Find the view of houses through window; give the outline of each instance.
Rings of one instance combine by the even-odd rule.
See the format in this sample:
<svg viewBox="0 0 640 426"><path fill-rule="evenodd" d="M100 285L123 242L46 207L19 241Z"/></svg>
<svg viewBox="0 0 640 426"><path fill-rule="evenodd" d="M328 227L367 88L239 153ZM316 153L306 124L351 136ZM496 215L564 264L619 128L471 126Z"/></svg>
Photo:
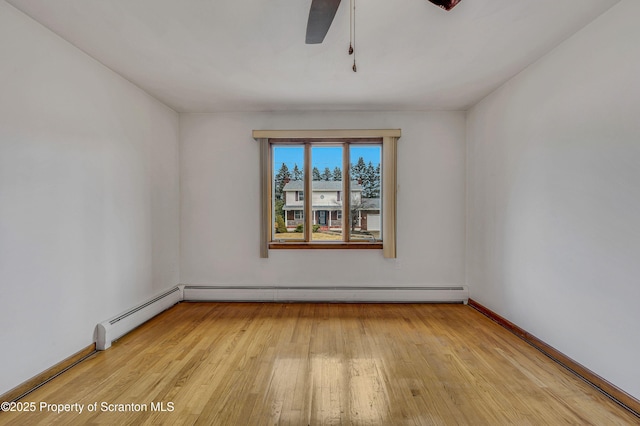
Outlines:
<svg viewBox="0 0 640 426"><path fill-rule="evenodd" d="M272 144L273 178L272 209L274 221L272 237L273 241L305 241L304 226L312 226L310 241L345 241L345 232L349 241L381 241L381 144L374 144L325 143L310 145L311 196L305 195L305 145ZM349 155L349 167L350 181L346 187L350 195L347 207L344 202L345 185L343 183L343 168L345 154ZM305 203L311 203L311 221L305 219Z"/></svg>

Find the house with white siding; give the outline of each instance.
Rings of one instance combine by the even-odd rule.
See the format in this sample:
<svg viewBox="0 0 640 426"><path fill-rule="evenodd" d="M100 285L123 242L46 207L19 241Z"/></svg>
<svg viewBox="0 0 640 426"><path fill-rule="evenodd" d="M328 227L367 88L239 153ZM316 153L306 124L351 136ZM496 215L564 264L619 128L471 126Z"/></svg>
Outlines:
<svg viewBox="0 0 640 426"><path fill-rule="evenodd" d="M342 206L343 194L342 181L312 181L312 202L313 224L326 229L342 229ZM351 204L357 212L357 221L355 225L355 230L380 231L380 198L362 198L363 186L356 181L351 182ZM288 230L292 230L303 223L304 199L304 181L288 181L283 188L283 197L285 202L283 208L285 224Z"/></svg>

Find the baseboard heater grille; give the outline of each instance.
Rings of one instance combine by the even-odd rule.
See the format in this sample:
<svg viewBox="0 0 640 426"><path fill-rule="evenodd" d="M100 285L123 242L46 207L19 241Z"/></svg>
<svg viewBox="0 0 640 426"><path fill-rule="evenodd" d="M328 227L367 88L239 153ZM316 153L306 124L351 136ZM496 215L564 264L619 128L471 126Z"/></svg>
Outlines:
<svg viewBox="0 0 640 426"><path fill-rule="evenodd" d="M179 285L133 308L97 325L97 333L96 350L106 350L111 346L112 342L163 311L182 301L220 301L285 302L319 302L354 303L468 303L468 288L463 286L439 287L332 287L325 286L307 287L245 286L209 286Z"/></svg>
<svg viewBox="0 0 640 426"><path fill-rule="evenodd" d="M182 292L180 287L177 286L135 307L97 325L97 335L96 350L103 350L107 349L111 346L112 342L140 325L165 310L178 303L182 300Z"/></svg>
<svg viewBox="0 0 640 426"><path fill-rule="evenodd" d="M378 303L468 303L468 288L463 286L443 287L318 287L295 287L251 286L234 287L220 286L202 286L186 285L184 288L183 301L259 301L282 302L327 302Z"/></svg>

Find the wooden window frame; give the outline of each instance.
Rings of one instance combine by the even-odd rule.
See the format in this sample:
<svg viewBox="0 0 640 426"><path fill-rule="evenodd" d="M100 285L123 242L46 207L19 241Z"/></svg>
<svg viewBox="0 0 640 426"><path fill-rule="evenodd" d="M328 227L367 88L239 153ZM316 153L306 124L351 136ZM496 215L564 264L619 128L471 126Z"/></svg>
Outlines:
<svg viewBox="0 0 640 426"><path fill-rule="evenodd" d="M397 142L401 135L401 129L368 129L364 130L253 130L253 137L260 143L261 206L260 257L267 258L269 249L382 249L384 258L396 258L396 240ZM273 180L272 145L295 144L304 145L304 170L311 171L311 146L324 144L343 145L343 193L350 194L349 144L379 143L382 147L382 179L381 186L382 242L371 242L349 241L349 231L343 231L343 241L332 242L312 241L311 237L312 209L311 203L305 200L304 209L304 216L307 226L304 227L304 240L281 242L272 240L273 215L272 206L272 184ZM305 173L304 191L312 195L312 178L310 173ZM350 216L343 213L349 211L350 197L343 197L342 218ZM305 197L308 201L313 198Z"/></svg>

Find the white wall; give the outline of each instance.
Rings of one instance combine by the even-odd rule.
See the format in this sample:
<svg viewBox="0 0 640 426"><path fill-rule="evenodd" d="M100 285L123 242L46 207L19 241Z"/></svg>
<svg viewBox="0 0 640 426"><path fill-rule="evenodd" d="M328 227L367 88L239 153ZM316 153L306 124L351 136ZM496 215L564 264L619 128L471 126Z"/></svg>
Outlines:
<svg viewBox="0 0 640 426"><path fill-rule="evenodd" d="M181 283L197 285L355 285L461 285L464 278L464 209L465 117L461 112L415 113L308 112L304 113L260 113L184 114L180 116L181 230ZM384 259L381 251L363 250L271 250L268 259L259 259L259 144L251 136L252 129L300 129L346 128L402 128L402 137L398 143L398 206L397 259Z"/></svg>
<svg viewBox="0 0 640 426"><path fill-rule="evenodd" d="M0 0L0 325L0 395L92 343L97 323L178 282L178 122L178 115L4 2Z"/></svg>
<svg viewBox="0 0 640 426"><path fill-rule="evenodd" d="M624 0L473 108L468 112L468 231L467 278L471 297L530 332L636 397L640 399L640 332L640 311L637 306L640 295L640 50L639 1Z"/></svg>

